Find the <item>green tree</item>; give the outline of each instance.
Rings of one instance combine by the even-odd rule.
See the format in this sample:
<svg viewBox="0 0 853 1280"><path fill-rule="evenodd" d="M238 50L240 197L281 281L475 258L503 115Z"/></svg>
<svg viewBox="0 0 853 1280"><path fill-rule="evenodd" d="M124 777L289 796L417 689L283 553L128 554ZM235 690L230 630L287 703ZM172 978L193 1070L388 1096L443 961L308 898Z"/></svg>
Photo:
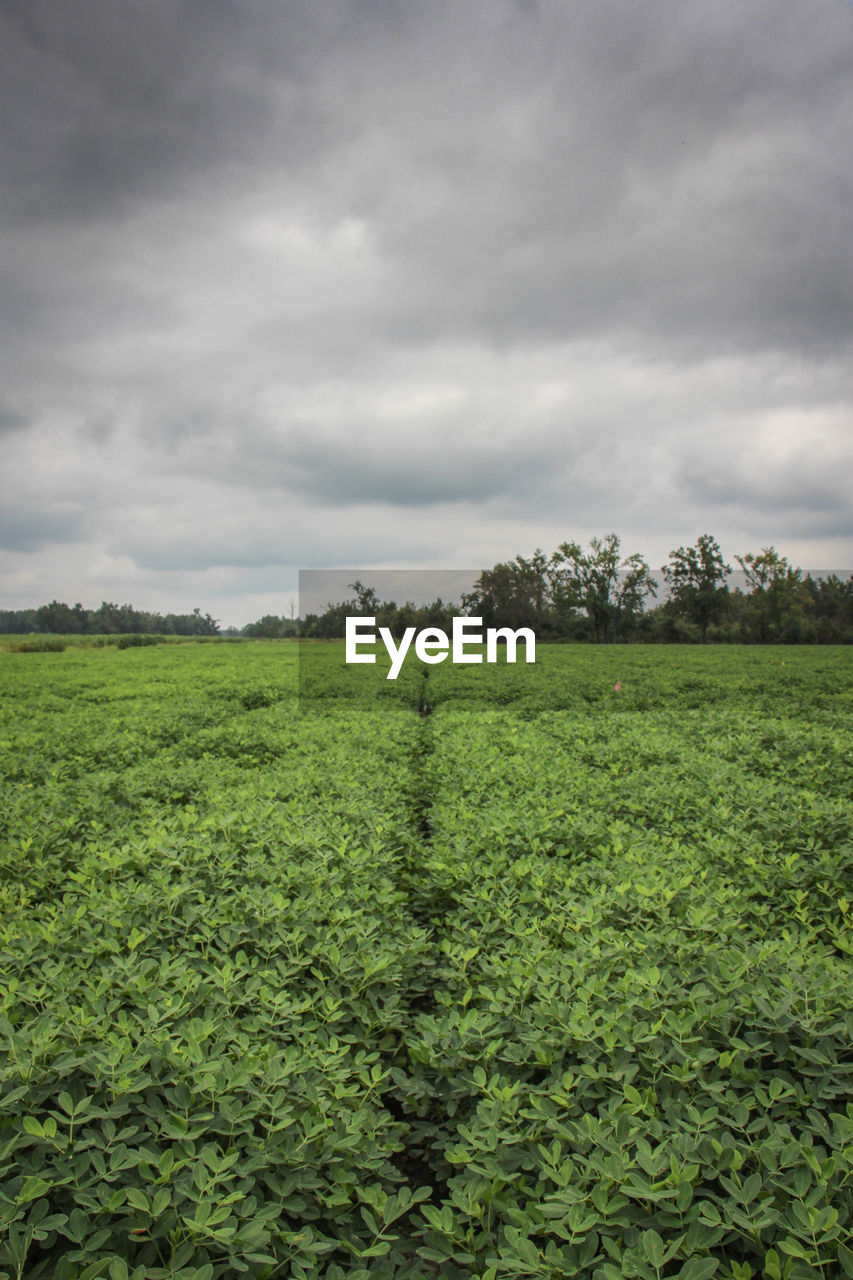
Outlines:
<svg viewBox="0 0 853 1280"><path fill-rule="evenodd" d="M247 637L263 639L278 639L284 634L283 627L284 619L274 615L266 615L255 622L246 625L243 632Z"/></svg>
<svg viewBox="0 0 853 1280"><path fill-rule="evenodd" d="M36 613L36 622L38 630L49 633L58 634L82 634L88 629L88 619L86 613L81 604L76 604L73 609L63 602L53 600L50 604L39 607Z"/></svg>
<svg viewBox="0 0 853 1280"><path fill-rule="evenodd" d="M661 568L671 591L671 606L676 613L697 624L701 632L702 643L706 643L709 625L720 618L727 602L728 590L725 579L732 569L724 561L719 545L710 534L702 534L693 547L681 547L670 553L669 564Z"/></svg>
<svg viewBox="0 0 853 1280"><path fill-rule="evenodd" d="M0 610L0 635L13 634L26 634L38 630L37 609L26 609L24 610Z"/></svg>
<svg viewBox="0 0 853 1280"><path fill-rule="evenodd" d="M596 642L616 642L626 626L634 621L643 610L646 596L656 596L656 585L646 562L638 552L622 559L620 538L613 532L603 539L592 538L587 553L575 542L561 544L551 558L551 596L557 615L564 618L575 609L582 609L590 619Z"/></svg>
<svg viewBox="0 0 853 1280"><path fill-rule="evenodd" d="M809 576L802 582L801 591L805 609L814 623L814 638L820 643L850 643L853 639L853 579L842 580L834 574L822 579Z"/></svg>
<svg viewBox="0 0 853 1280"><path fill-rule="evenodd" d="M746 577L748 590L747 623L755 639L762 643L771 638L779 638L779 633L786 620L793 621L792 617L797 611L801 573L799 569L792 567L786 557L778 555L773 546L763 549L759 555L752 553L735 557Z"/></svg>
<svg viewBox="0 0 853 1280"><path fill-rule="evenodd" d="M550 622L550 606L549 561L543 552L538 549L529 560L517 555L514 561L499 564L481 573L472 592L463 596L462 604L467 614L482 617L486 626L530 627L538 631Z"/></svg>
<svg viewBox="0 0 853 1280"><path fill-rule="evenodd" d="M366 586L358 580L347 585L355 592L355 600L347 603L350 615L374 616L380 607L380 602L374 588Z"/></svg>

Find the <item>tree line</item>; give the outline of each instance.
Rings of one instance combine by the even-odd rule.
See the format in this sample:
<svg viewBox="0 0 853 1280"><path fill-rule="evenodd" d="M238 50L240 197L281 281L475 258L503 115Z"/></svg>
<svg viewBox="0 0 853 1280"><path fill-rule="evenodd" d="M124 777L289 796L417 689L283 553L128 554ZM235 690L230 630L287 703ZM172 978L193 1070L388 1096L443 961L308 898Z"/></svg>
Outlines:
<svg viewBox="0 0 853 1280"><path fill-rule="evenodd" d="M461 612L483 618L484 627L532 627L540 641L700 643L850 643L853 639L853 582L834 575L819 579L805 575L772 547L734 557L744 575L745 589L731 588L727 580L732 571L715 539L709 533L671 552L659 583L642 554L623 555L619 537L613 533L591 540L586 549L576 542L564 542L549 556L539 549L529 558L519 556L482 572L470 593L462 597ZM358 582L351 584L354 597L301 620L267 617L256 624L252 634L270 636L298 635L316 639L342 637L347 614L372 615L397 638L409 627L437 626L448 632L460 606L439 601L421 606L380 601L373 590Z"/></svg>
<svg viewBox="0 0 853 1280"><path fill-rule="evenodd" d="M668 562L661 567L662 585L640 553L623 556L619 536L611 534L591 540L586 550L576 542L562 543L550 557L538 549L530 559L519 556L482 573L465 604L469 612L482 613L486 625L531 625L541 639L591 640L599 643L626 640L651 642L804 643L849 643L853 638L853 582L834 575L818 579L805 575L772 547L733 557L744 575L745 589L731 588L727 580L732 571L714 537L703 533L694 544L671 550ZM665 598L657 602L661 585Z"/></svg>
<svg viewBox="0 0 853 1280"><path fill-rule="evenodd" d="M168 614L139 610L128 604L119 605L104 601L97 609L87 610L79 602L73 606L54 600L47 604L31 610L0 610L0 634L18 635L25 634L86 635L151 635L210 636L219 634L219 623L208 614L202 614L197 607L189 614Z"/></svg>
<svg viewBox="0 0 853 1280"><path fill-rule="evenodd" d="M548 556L538 548L530 558L519 556L483 571L461 604L437 600L425 605L380 601L373 589L359 582L349 584L354 596L303 618L267 615L236 632L250 638L343 638L346 615L373 616L398 639L408 627L435 626L449 632L454 614L481 616L485 627L532 627L540 641L703 643L853 643L853 581L833 575L820 579L809 577L770 547L733 557L744 574L745 590L728 586L733 567L726 563L717 541L709 534L700 535L695 544L671 550L660 584L642 554L623 555L620 538L613 532L582 547L578 542L564 542ZM145 635L213 636L221 633L217 621L197 608L189 614L161 614L105 602L93 611L55 601L32 610L0 611L0 634Z"/></svg>

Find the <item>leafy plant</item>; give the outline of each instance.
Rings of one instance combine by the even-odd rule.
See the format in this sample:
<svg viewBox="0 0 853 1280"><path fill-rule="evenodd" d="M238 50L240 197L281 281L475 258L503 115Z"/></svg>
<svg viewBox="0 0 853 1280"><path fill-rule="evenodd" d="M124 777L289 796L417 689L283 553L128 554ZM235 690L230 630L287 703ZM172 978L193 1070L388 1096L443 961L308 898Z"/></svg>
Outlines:
<svg viewBox="0 0 853 1280"><path fill-rule="evenodd" d="M383 679L348 681L339 646L319 646L308 697L292 646L246 645L68 651L51 664L4 663L0 877L0 1277L216 1280L226 1277L483 1277L779 1278L852 1275L853 1110L849 655L841 650L799 651L782 665L778 650L627 650L603 650L542 649L535 667L412 669L391 693Z"/></svg>

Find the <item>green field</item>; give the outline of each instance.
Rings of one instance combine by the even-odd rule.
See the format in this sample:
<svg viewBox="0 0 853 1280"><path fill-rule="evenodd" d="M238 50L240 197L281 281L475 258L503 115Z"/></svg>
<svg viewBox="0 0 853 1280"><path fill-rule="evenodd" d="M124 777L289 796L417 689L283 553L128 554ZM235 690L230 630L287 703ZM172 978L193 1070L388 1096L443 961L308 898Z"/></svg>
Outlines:
<svg viewBox="0 0 853 1280"><path fill-rule="evenodd" d="M0 654L2 1093L0 1100L0 1277L212 1280L221 1277L429 1278L836 1277L853 1274L853 873L851 814L853 652L830 648L540 647L535 667L407 667L396 683L344 667L342 645L314 645L297 682L297 645L278 642Z"/></svg>

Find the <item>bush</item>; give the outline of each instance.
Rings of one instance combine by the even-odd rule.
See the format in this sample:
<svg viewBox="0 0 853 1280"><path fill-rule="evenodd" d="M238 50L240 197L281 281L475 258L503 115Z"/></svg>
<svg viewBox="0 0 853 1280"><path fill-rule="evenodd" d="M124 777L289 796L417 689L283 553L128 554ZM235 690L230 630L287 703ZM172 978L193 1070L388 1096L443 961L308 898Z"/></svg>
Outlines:
<svg viewBox="0 0 853 1280"><path fill-rule="evenodd" d="M11 652L20 653L55 652L62 652L66 647L65 641L56 637L34 637L23 641L11 647Z"/></svg>
<svg viewBox="0 0 853 1280"><path fill-rule="evenodd" d="M123 649L165 643L165 638L159 635L145 634L125 634L119 636L117 640L117 649Z"/></svg>

